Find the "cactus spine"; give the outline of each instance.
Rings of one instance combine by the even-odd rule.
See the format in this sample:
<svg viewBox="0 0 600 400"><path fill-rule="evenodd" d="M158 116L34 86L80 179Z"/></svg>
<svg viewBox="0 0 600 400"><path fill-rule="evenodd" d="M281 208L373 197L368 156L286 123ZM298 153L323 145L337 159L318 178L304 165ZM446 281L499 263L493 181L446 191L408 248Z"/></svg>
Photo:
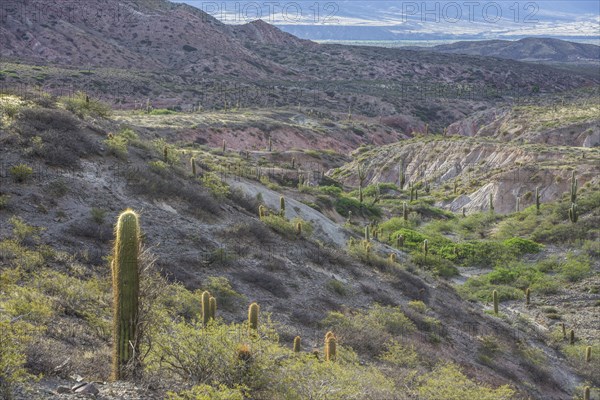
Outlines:
<svg viewBox="0 0 600 400"><path fill-rule="evenodd" d="M573 202L571 206L569 209L569 218L572 223L576 223L578 220L578 208L576 204L574 203Z"/></svg>
<svg viewBox="0 0 600 400"><path fill-rule="evenodd" d="M201 296L201 301L202 315L203 325L209 324L208 323L210 319L210 294L208 291L204 291Z"/></svg>
<svg viewBox="0 0 600 400"><path fill-rule="evenodd" d="M496 290L494 290L492 294L493 296L493 298L494 314L498 315L498 307L499 309L498 301L498 295Z"/></svg>
<svg viewBox="0 0 600 400"><path fill-rule="evenodd" d="M527 288L526 291L526 305L530 305L530 288Z"/></svg>
<svg viewBox="0 0 600 400"><path fill-rule="evenodd" d="M569 342L572 346L575 342L575 333L573 329L571 329L570 332L569 338Z"/></svg>
<svg viewBox="0 0 600 400"><path fill-rule="evenodd" d="M136 335L136 330L138 317L139 291L139 270L140 230L138 216L133 210L128 209L119 216L115 231L116 236L115 241L112 268L113 302L113 335L112 376L114 380L126 378L127 373L126 368L134 358L137 352L138 341Z"/></svg>
<svg viewBox="0 0 600 400"><path fill-rule="evenodd" d="M193 176L196 176L197 174L195 159L192 157L190 160L191 167Z"/></svg>
<svg viewBox="0 0 600 400"><path fill-rule="evenodd" d="M248 319L249 329L252 330L256 331L258 327L258 323L259 305L256 303L252 303L249 307L248 315Z"/></svg>
<svg viewBox="0 0 600 400"><path fill-rule="evenodd" d="M294 339L293 344L293 352L296 353L300 352L301 346L301 338L300 336L296 336Z"/></svg>
<svg viewBox="0 0 600 400"><path fill-rule="evenodd" d="M328 331L325 337L325 360L328 361L334 361L336 360L337 350L337 345L335 336L332 331Z"/></svg>
<svg viewBox="0 0 600 400"><path fill-rule="evenodd" d="M215 318L216 320L217 301L216 298L211 296L209 300L209 308L210 318L214 320Z"/></svg>
<svg viewBox="0 0 600 400"><path fill-rule="evenodd" d="M282 196L280 196L280 216L283 217L285 216L285 198Z"/></svg>
<svg viewBox="0 0 600 400"><path fill-rule="evenodd" d="M541 201L540 203L541 196L539 192L539 187L536 187L535 192L535 193L536 213L539 214L540 212L540 211Z"/></svg>
<svg viewBox="0 0 600 400"><path fill-rule="evenodd" d="M591 346L587 346L585 352L585 360L586 362L590 362L591 360L592 347Z"/></svg>
<svg viewBox="0 0 600 400"><path fill-rule="evenodd" d="M423 251L426 258L428 254L428 239L425 239L423 243Z"/></svg>

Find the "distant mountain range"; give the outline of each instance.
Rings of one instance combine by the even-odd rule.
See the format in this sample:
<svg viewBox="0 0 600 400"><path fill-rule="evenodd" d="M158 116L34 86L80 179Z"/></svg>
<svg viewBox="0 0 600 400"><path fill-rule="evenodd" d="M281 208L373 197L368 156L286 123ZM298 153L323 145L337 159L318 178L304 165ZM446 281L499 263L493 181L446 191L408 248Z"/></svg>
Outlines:
<svg viewBox="0 0 600 400"><path fill-rule="evenodd" d="M450 44L446 44L430 47L406 47L408 48L445 53L462 54L481 56L485 56L522 61L551 62L564 62L573 63L600 62L600 46L589 44L576 43L552 38L527 38L515 41L500 40L478 41L462 41Z"/></svg>

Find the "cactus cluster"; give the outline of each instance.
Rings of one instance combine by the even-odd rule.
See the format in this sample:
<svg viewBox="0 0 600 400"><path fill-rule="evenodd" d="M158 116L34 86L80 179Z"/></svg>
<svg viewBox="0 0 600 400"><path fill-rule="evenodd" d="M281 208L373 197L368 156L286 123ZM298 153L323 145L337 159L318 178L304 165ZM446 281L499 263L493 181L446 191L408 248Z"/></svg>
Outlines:
<svg viewBox="0 0 600 400"><path fill-rule="evenodd" d="M112 378L116 380L125 378L129 371L128 367L137 353L138 339L136 335L139 307L139 267L140 231L138 214L129 209L120 214L115 229L115 239L112 266L113 305L113 343L112 366Z"/></svg>

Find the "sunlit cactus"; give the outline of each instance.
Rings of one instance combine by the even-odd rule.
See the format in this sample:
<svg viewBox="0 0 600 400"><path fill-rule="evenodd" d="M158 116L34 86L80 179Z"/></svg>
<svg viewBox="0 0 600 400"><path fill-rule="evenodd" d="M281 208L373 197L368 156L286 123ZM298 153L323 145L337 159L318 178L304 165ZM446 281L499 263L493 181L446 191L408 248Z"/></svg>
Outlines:
<svg viewBox="0 0 600 400"><path fill-rule="evenodd" d="M296 336L294 339L293 344L293 352L296 353L300 352L301 348L301 338L300 336Z"/></svg>
<svg viewBox="0 0 600 400"><path fill-rule="evenodd" d="M209 302L209 306L210 318L214 320L215 318L216 320L217 302L217 301L215 297L210 297Z"/></svg>
<svg viewBox="0 0 600 400"><path fill-rule="evenodd" d="M128 209L119 215L116 226L112 265L113 305L113 343L112 366L112 378L118 380L130 377L134 371L129 368L134 360L139 342L136 336L139 307L139 266L140 236L139 217L133 210Z"/></svg>
<svg viewBox="0 0 600 400"><path fill-rule="evenodd" d="M253 303L249 305L248 316L248 321L249 329L255 331L258 329L258 322L259 306L257 303Z"/></svg>
<svg viewBox="0 0 600 400"><path fill-rule="evenodd" d="M337 356L337 344L335 336L332 332L328 332L325 338L325 359L326 361L330 361L332 362L336 360Z"/></svg>
<svg viewBox="0 0 600 400"><path fill-rule="evenodd" d="M592 348L591 346L587 346L585 352L585 360L586 362L590 362L591 361L592 353Z"/></svg>
<svg viewBox="0 0 600 400"><path fill-rule="evenodd" d="M300 221L299 220L296 224L296 234L299 236L303 235L302 234L302 222Z"/></svg>
<svg viewBox="0 0 600 400"><path fill-rule="evenodd" d="M391 253L389 257L390 262L392 263L396 263L397 259L397 257L395 253Z"/></svg>
<svg viewBox="0 0 600 400"><path fill-rule="evenodd" d="M428 243L428 239L425 239L423 242L423 252L425 257L427 257L429 248Z"/></svg>
<svg viewBox="0 0 600 400"><path fill-rule="evenodd" d="M208 324L208 323L210 319L210 294L208 291L204 291L201 295L202 320L204 325Z"/></svg>
<svg viewBox="0 0 600 400"><path fill-rule="evenodd" d="M260 205L259 208L259 218L262 219L266 216L266 210L264 206L262 205Z"/></svg>

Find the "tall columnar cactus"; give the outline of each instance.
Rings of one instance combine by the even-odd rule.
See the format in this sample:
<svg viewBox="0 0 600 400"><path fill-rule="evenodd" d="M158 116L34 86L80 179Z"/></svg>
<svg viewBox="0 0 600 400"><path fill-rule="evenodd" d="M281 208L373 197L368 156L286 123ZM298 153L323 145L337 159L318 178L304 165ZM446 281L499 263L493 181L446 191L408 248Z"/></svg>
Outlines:
<svg viewBox="0 0 600 400"><path fill-rule="evenodd" d="M163 151L164 162L167 163L168 161L168 147L166 146L164 146Z"/></svg>
<svg viewBox="0 0 600 400"><path fill-rule="evenodd" d="M425 239L423 242L423 252L425 256L426 258L428 254L428 239Z"/></svg>
<svg viewBox="0 0 600 400"><path fill-rule="evenodd" d="M337 345L335 335L330 331L326 333L325 340L325 360L328 361L334 361L336 360L337 352Z"/></svg>
<svg viewBox="0 0 600 400"><path fill-rule="evenodd" d="M562 325L561 326L563 335L563 339L566 339L567 337L566 330L566 326L564 322L560 324Z"/></svg>
<svg viewBox="0 0 600 400"><path fill-rule="evenodd" d="M300 352L301 348L301 338L300 336L296 336L294 339L293 344L293 352L296 353Z"/></svg>
<svg viewBox="0 0 600 400"><path fill-rule="evenodd" d="M453 193L456 194L457 194L458 183L455 179L454 184Z"/></svg>
<svg viewBox="0 0 600 400"><path fill-rule="evenodd" d="M365 226L364 235L364 240L368 242L370 241L370 236L369 225Z"/></svg>
<svg viewBox="0 0 600 400"><path fill-rule="evenodd" d="M209 308L210 318L214 320L215 318L216 320L217 302L216 298L211 296L209 300Z"/></svg>
<svg viewBox="0 0 600 400"><path fill-rule="evenodd" d="M253 303L249 305L248 315L248 319L249 329L255 331L258 329L258 322L259 306L257 303Z"/></svg>
<svg viewBox="0 0 600 400"><path fill-rule="evenodd" d="M571 203L576 203L577 201L577 194L578 182L576 178L576 173L574 170L572 173L571 186L570 195Z"/></svg>
<svg viewBox="0 0 600 400"><path fill-rule="evenodd" d="M540 212L540 211L541 201L540 203L541 196L539 192L539 187L536 187L535 192L535 193L536 213L539 214Z"/></svg>
<svg viewBox="0 0 600 400"><path fill-rule="evenodd" d="M222 153L225 153L226 151L226 142L224 138L222 141Z"/></svg>
<svg viewBox="0 0 600 400"><path fill-rule="evenodd" d="M587 346L585 352L585 360L586 362L590 362L591 360L592 352L592 348L591 346Z"/></svg>
<svg viewBox="0 0 600 400"><path fill-rule="evenodd" d="M298 221L296 225L296 234L299 236L303 235L302 234L302 222L300 221Z"/></svg>
<svg viewBox="0 0 600 400"><path fill-rule="evenodd" d="M569 338L569 342L572 346L575 342L575 333L573 329L570 330Z"/></svg>
<svg viewBox="0 0 600 400"><path fill-rule="evenodd" d="M526 305L530 305L530 292L531 294L530 288L527 288L526 291Z"/></svg>
<svg viewBox="0 0 600 400"><path fill-rule="evenodd" d="M259 208L259 218L261 219L265 217L266 215L266 211L264 206L262 205L260 205Z"/></svg>
<svg viewBox="0 0 600 400"><path fill-rule="evenodd" d="M572 223L576 223L578 220L578 209L577 204L573 203L569 209L569 218Z"/></svg>
<svg viewBox="0 0 600 400"><path fill-rule="evenodd" d="M294 169L295 169L295 166L296 160L293 156L292 158L291 163L291 168Z"/></svg>
<svg viewBox="0 0 600 400"><path fill-rule="evenodd" d="M281 217L285 217L285 198L282 196L280 196L280 215Z"/></svg>
<svg viewBox="0 0 600 400"><path fill-rule="evenodd" d="M403 159L400 160L399 171L399 188L402 190L405 184L404 162L404 160Z"/></svg>
<svg viewBox="0 0 600 400"><path fill-rule="evenodd" d="M390 262L392 263L396 263L397 259L397 257L395 253L391 253L389 257Z"/></svg>
<svg viewBox="0 0 600 400"><path fill-rule="evenodd" d="M489 212L493 214L494 212L493 198L493 194L491 192L489 195Z"/></svg>
<svg viewBox="0 0 600 400"><path fill-rule="evenodd" d="M463 217L466 217L466 207L463 207L462 209L462 213Z"/></svg>
<svg viewBox="0 0 600 400"><path fill-rule="evenodd" d="M415 188L415 200L418 200L418 188Z"/></svg>
<svg viewBox="0 0 600 400"><path fill-rule="evenodd" d="M208 324L208 323L210 319L210 294L208 291L204 291L201 296L202 319L204 325Z"/></svg>
<svg viewBox="0 0 600 400"><path fill-rule="evenodd" d="M139 307L139 266L140 236L139 217L133 210L128 209L119 215L115 230L116 237L114 245L112 267L113 305L113 338L112 375L113 379L118 380L128 377L130 371L128 367L137 353L138 341L136 335Z"/></svg>
<svg viewBox="0 0 600 400"><path fill-rule="evenodd" d="M587 385L584 389L584 400L590 400L590 387L588 386Z"/></svg>
<svg viewBox="0 0 600 400"><path fill-rule="evenodd" d="M398 235L396 240L397 242L397 247L399 248L403 247L404 243L404 239L403 235Z"/></svg>
<svg viewBox="0 0 600 400"><path fill-rule="evenodd" d="M518 196L516 199L516 204L515 211L518 212L520 211L520 199Z"/></svg>
<svg viewBox="0 0 600 400"><path fill-rule="evenodd" d="M497 315L499 310L498 299L498 294L496 290L494 290L492 294L493 299L494 313L495 314Z"/></svg>
<svg viewBox="0 0 600 400"><path fill-rule="evenodd" d="M403 202L403 208L402 215L403 213L403 218L406 222L408 219L408 208L406 202Z"/></svg>
<svg viewBox="0 0 600 400"><path fill-rule="evenodd" d="M268 151L271 152L272 152L272 139L273 138L269 137L268 144Z"/></svg>
<svg viewBox="0 0 600 400"><path fill-rule="evenodd" d="M414 187L411 186L410 189L410 201L411 203L414 199L414 189L415 191Z"/></svg>
<svg viewBox="0 0 600 400"><path fill-rule="evenodd" d="M195 158L192 157L190 160L191 167L193 176L196 176L197 174L195 159Z"/></svg>

